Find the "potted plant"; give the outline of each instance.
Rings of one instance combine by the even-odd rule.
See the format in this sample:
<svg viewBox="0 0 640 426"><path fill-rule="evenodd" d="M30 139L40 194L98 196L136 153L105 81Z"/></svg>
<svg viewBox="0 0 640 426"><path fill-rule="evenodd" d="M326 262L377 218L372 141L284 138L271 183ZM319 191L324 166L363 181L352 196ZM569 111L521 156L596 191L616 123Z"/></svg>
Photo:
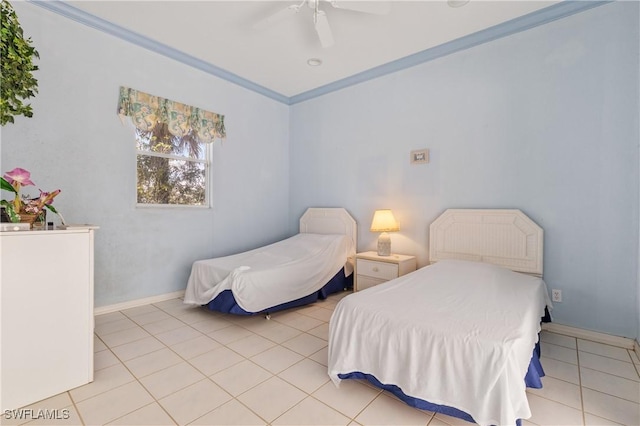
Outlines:
<svg viewBox="0 0 640 426"><path fill-rule="evenodd" d="M59 214L51 204L56 196L61 192L59 189L52 192L45 192L40 189L40 196L36 198L30 198L19 193L22 186L36 186L30 179L30 174L27 170L20 168L16 168L0 177L0 185L1 189L11 192L15 195L13 201L1 200L0 204L3 208L4 213L10 222L28 222L33 226L34 221L40 221L44 222L45 208L57 214Z"/></svg>
<svg viewBox="0 0 640 426"><path fill-rule="evenodd" d="M33 114L31 104L23 104L24 100L33 96L37 93L37 81L33 76L32 72L38 70L37 66L33 64L33 58L39 58L39 54L33 46L30 38L25 38L21 27L14 10L10 3L5 0L1 0L1 26L0 39L1 43L0 58L0 79L2 83L0 87L0 126L14 121L14 116L23 115L31 118Z"/></svg>

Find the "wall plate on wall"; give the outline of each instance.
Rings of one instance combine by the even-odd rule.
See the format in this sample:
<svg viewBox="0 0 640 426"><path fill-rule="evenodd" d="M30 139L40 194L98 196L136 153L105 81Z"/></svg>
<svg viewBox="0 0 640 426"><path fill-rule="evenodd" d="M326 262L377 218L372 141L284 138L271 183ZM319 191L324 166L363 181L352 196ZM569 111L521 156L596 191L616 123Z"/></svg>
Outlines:
<svg viewBox="0 0 640 426"><path fill-rule="evenodd" d="M429 150L427 149L423 149L421 150L415 150L411 151L411 155L410 160L411 164L421 164L428 163L429 161Z"/></svg>

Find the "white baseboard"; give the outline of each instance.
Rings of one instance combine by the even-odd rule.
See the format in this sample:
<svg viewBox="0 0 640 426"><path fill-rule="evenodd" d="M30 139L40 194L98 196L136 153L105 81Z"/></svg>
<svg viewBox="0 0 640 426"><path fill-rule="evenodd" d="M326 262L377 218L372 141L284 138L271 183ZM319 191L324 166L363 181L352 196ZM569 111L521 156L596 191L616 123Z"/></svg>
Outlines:
<svg viewBox="0 0 640 426"><path fill-rule="evenodd" d="M628 349L634 350L634 344L637 349L635 349L637 353L639 349L637 341L629 338L611 335L602 333L554 323L543 323L542 329L551 332L601 343Z"/></svg>
<svg viewBox="0 0 640 426"><path fill-rule="evenodd" d="M185 292L183 291L178 291L136 300L129 301L116 304L98 307L94 308L94 315L100 315L141 306L183 297Z"/></svg>

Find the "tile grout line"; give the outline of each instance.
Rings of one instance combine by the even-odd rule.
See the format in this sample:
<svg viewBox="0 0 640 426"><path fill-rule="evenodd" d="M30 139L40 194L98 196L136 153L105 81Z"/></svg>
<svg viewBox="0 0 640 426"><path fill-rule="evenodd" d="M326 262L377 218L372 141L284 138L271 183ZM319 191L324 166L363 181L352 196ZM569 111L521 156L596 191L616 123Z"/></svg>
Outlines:
<svg viewBox="0 0 640 426"><path fill-rule="evenodd" d="M545 376L568 384L573 386L577 386L579 390L580 398L582 424L585 425L584 412L582 393L582 387L580 379L580 368L578 364L572 364L572 363L554 358L546 357L555 361L564 363L569 365L576 366L578 370L578 384L567 381L553 376L548 376L545 372ZM578 410L576 408L563 402L555 400L543 395L533 394L527 391L527 401L530 395L534 395L540 398L556 403L574 410ZM540 342L549 345L549 344L562 347L566 349L571 349L576 351L576 362L578 363L577 348L577 343L575 348L571 348L563 346L548 342ZM535 425L539 425L533 422L529 419L523 419ZM544 385L543 387L540 389L544 389Z"/></svg>
<svg viewBox="0 0 640 426"><path fill-rule="evenodd" d="M309 355L304 355L283 345L285 343L299 337L304 334L320 339L328 343L327 341L317 336L307 332L328 323L328 321L313 317L303 312L297 312L300 314L305 316L322 322L321 324L308 330L301 330L279 321L275 318L271 318L280 325L292 328L302 333L298 334L281 342L277 342L267 337L262 336L245 327L242 327L260 336L269 340L282 348L287 349L303 357L303 358L295 362L283 370L277 373L268 372L272 374L272 377L276 377L299 390L306 395L301 401L295 404L276 417L272 422L266 422L269 426L297 406L301 402L310 397L326 406L336 412L345 416L349 421L350 423L355 420L337 410L321 401L317 400L312 394L325 384L324 383L310 393L281 377L280 374L290 368L301 363L306 360L322 365L322 364L309 357L324 349L325 346L316 351L313 352ZM257 384L238 395L240 396L255 388L266 381L266 380ZM251 356L252 357L268 351L272 347ZM249 361L261 368L261 366L257 364L250 358L245 358ZM255 413L260 418L266 421L263 417ZM242 403L237 397L233 397L239 402ZM325 308L319 307L317 309L323 309ZM253 412L249 407L246 408Z"/></svg>
<svg viewBox="0 0 640 426"><path fill-rule="evenodd" d="M215 407L188 423L192 423L216 410L231 401L235 401L267 424L271 424L293 409L303 401L309 397L313 398L316 401L343 415L352 422L356 422L356 418L372 405L382 394L386 394L384 391L379 391L377 395L352 417L345 414L336 408L318 399L318 398L312 394L326 384L326 382L311 392L308 392L291 383L278 375L294 366L299 364L305 360L309 360L325 367L322 363L311 358L327 348L328 341L321 337L310 333L310 331L329 324L330 319L326 320L309 315L319 309L331 310L319 305L317 310L311 310L306 313L291 311L321 322L308 330L301 330L286 323L274 320L279 325L292 328L300 333L281 342L277 342L268 337L263 336L262 333L266 329L259 329L259 331L252 331L254 325L260 323L253 321L239 322L229 321L230 325L239 327L251 333L250 335L234 341L226 343L218 342L216 339L192 326L208 320L205 318L188 323L181 319L181 313L185 312L184 310L175 308L176 305L169 305L164 308L151 304L154 308L181 322L184 325L177 328L185 326L197 332L199 336L192 339L196 339L205 336L220 344L220 348L225 348L239 355L242 359L250 362L260 368L264 368L250 358L274 348L279 347L289 350L303 357L278 373L273 373L267 369L271 377L276 377L295 388L299 390L305 395L303 399L287 409L272 421L268 422L261 416L228 391L209 376L193 365L189 360L178 353L169 345L156 337L156 334L147 331L142 325L137 323L134 318L145 313L129 316L122 311L118 311L122 318L114 319L116 321L123 319L128 319L148 333L148 336L115 346L114 348L125 344L134 343L150 336L160 343L162 347L151 353L167 348L181 360L195 369L205 377L195 382L199 383L207 379L223 390L226 394L230 395L231 399ZM591 391L637 404L633 401L603 392L584 387L582 381L582 374L583 368L623 379L634 381L630 379L603 371L582 366L580 354L581 350L578 345L575 336L576 344L575 348L568 348L565 346L543 341L544 345L552 345L568 349L573 349L576 354L576 364L569 363L560 359L548 357L555 361L575 366L578 370L578 383L580 398L581 413L583 424L586 424L587 415L592 415L585 410L584 390L588 389ZM252 336L257 336L267 340L275 345L270 347L248 357L227 346L227 345ZM306 335L323 341L326 345L308 355L304 355L283 345L285 343L304 335ZM103 341L102 337L94 333L97 338L102 342L106 350L109 350L114 356L133 377L133 381L137 381L142 387L151 397L153 401L117 418L110 421L114 421L131 414L154 403L160 406L164 413L166 413L173 422L179 424L173 417L159 402L144 385L138 377L134 374L120 357L114 353L113 349ZM587 354L600 357L616 361L629 363L618 358L589 351L581 351ZM83 425L86 424L78 408L75 400L69 391L66 391ZM432 413L424 410L418 410L423 413L431 413L431 415L427 420L427 425L433 421L436 417L436 413ZM545 396L539 395L540 397L571 408L573 407ZM636 365L627 350L627 354L630 358L636 374L640 368L640 364ZM270 379L267 379L243 391L239 396L251 390ZM194 384L194 383L171 392L168 396L176 393ZM160 371L166 370L174 365L143 376L147 377ZM574 385L573 383L554 377L554 379ZM238 362L219 371L223 371L238 364ZM187 338L186 340L173 344L175 345L192 340ZM92 398L112 390L110 389L93 396ZM213 318L227 320L217 315L211 317ZM116 389L132 382L129 382L112 389ZM131 358L135 359L148 354L145 354ZM158 332L158 334L168 332L172 330ZM189 316L189 320L198 318ZM604 346L613 346L611 345L601 344ZM205 352L206 353L216 350L215 349ZM212 376L218 373L216 371ZM157 320L162 322L162 319ZM392 396L387 394L387 396L392 397ZM126 329L120 331L128 330Z"/></svg>
<svg viewBox="0 0 640 426"><path fill-rule="evenodd" d="M180 424L165 408L155 396L150 391L144 384L140 379L149 376L170 367L166 367L161 370L154 372L140 378L129 369L124 360L121 359L117 354L113 353L110 346L109 346L104 342L107 347L114 355L120 362L123 366L146 392L150 395L153 400L153 402L138 408L117 418L118 419L110 420L113 421L126 416L135 412L155 402L169 417L176 425ZM128 361L153 353L157 352L165 348L169 350L189 365L191 366L204 376L202 379L188 385L172 392L171 394L165 396L165 397L180 391L188 387L205 380L206 379L211 380L208 375L201 371L196 367L192 365L189 361L176 352L168 345L156 337L156 335L146 330L143 326L138 323L136 323L137 326L145 330L152 337L157 341L165 347L161 348L155 351L132 358ZM183 321L176 317L172 314L166 311L159 307L152 304L155 308L182 322L184 324L190 326L190 324L187 324ZM123 315L128 318L135 323L135 320L127 315L122 311L118 311ZM216 407L204 414L203 416L214 410L219 407ZM143 340L139 339L128 343L132 343L136 341ZM193 329L200 333L202 333L198 329ZM225 392L230 395L225 389L221 388ZM124 385L113 388L115 389ZM158 322L163 320L153 321ZM233 395L230 396L233 398Z"/></svg>
<svg viewBox="0 0 640 426"><path fill-rule="evenodd" d="M578 344L578 340L576 337L576 357L578 369L578 377L580 394L581 414L583 424L585 425L587 424L586 419L586 415L584 403L584 398L582 380L582 371L580 363L580 350Z"/></svg>
<svg viewBox="0 0 640 426"><path fill-rule="evenodd" d="M274 318L271 318L280 325L294 329L301 332L298 334L281 342L277 342L273 340L254 332L246 327L239 324L238 325L250 331L254 334L264 338L272 342L276 345L263 351L253 355L245 359L263 369L263 367L254 362L251 358L267 351L277 346L287 349L303 357L303 358L295 362L283 370L277 373L272 373L271 371L267 370L272 376L268 379L261 382L244 391L237 396L240 396L250 391L271 378L276 377L304 393L306 396L299 402L290 407L282 413L271 422L267 421L257 413L252 410L236 397L233 398L236 400L267 423L267 425L271 425L275 421L297 406L301 402L309 397L313 397L311 393L309 393L283 378L279 374L294 366L299 364L305 360L309 359L313 362L317 362L309 358L310 357L299 353L283 345L283 344L296 338L303 334L307 334L313 337L320 338L312 335L306 331L301 330L281 322ZM310 318L316 319L324 323L326 322L302 313L298 314L304 315ZM323 348L310 354L313 355L323 349ZM328 407L339 413L334 407ZM345 417L349 418L350 422L354 420L346 416ZM272 319L265 319L266 321L270 321ZM323 383L318 389L324 385ZM321 323L318 327L322 325ZM323 364L317 363L321 365Z"/></svg>
<svg viewBox="0 0 640 426"><path fill-rule="evenodd" d="M133 413L151 404L156 403L171 419L177 425L179 424L173 417L159 402L155 397L140 380L129 368L121 358L116 354L112 350L105 342L105 345L110 352L117 358L120 363L134 379L134 380L120 385L95 395L89 398L85 399L85 401L89 399L93 398L110 391L116 389L120 388L136 381L149 395L153 400L151 403L142 406L137 408L114 419L108 421L108 423L117 420ZM149 352L152 353L158 351L162 349L158 349L157 351ZM152 334L151 337L156 338ZM155 373L152 373L146 376L148 376ZM159 342L163 344L165 343ZM134 359L139 357L135 357Z"/></svg>
<svg viewBox="0 0 640 426"><path fill-rule="evenodd" d="M577 352L583 352L590 355L603 358L614 361L621 362L627 364L632 364L637 373L638 368L631 362L624 361L617 358L611 357L596 353L581 350L576 347ZM633 381L640 382L640 380L635 380L628 377L593 368L583 367L592 370L596 371L616 377L624 379ZM545 358L553 359L554 361L561 362L572 365L576 366L577 365L570 362L547 355L545 355ZM564 348L565 349L574 349L568 347L555 344L546 341L545 346L551 345ZM640 374L638 374L638 378L640 379ZM610 344L605 346L611 346Z"/></svg>
<svg viewBox="0 0 640 426"><path fill-rule="evenodd" d="M150 376L160 371L164 370L173 366L166 367L162 369L139 378L137 375L132 372L122 359L121 360L114 352L114 356L116 356L125 369L129 372L143 389L150 395L153 400L153 402L138 408L115 419L111 420L112 421L119 419L135 412L155 402L169 417L176 425L180 424L166 409L154 395L150 391L144 384L140 379L146 377ZM194 366L187 360L165 343L158 339L155 334L149 333L151 337L152 337L164 346L164 348L161 348L155 351L149 352L151 353L157 352L165 348L169 350L177 356L204 376L203 378L195 382L176 390L165 396L167 397L191 386L197 383L199 383L205 380L208 380L212 382L217 386L217 384L211 380L209 376ZM205 413L201 416L191 421L190 423L218 408L219 406L213 408ZM167 312L156 306L156 308L166 313L172 317L179 320L179 319L170 313ZM231 395L225 388L219 387L228 394L234 399L233 395ZM138 358L149 354L145 354L133 358L128 361ZM115 389L125 385L121 385L113 389ZM144 329L141 325L136 323L140 327ZM195 330L200 333L202 333L198 330ZM139 339L135 341L142 340L143 339ZM109 350L112 349L108 346ZM127 315L123 313L123 315ZM182 322L185 324L184 322L180 320Z"/></svg>
<svg viewBox="0 0 640 426"><path fill-rule="evenodd" d="M244 404L235 396L231 394L225 389L219 385L208 375L194 366L186 359L176 352L168 345L164 342L158 339L155 334L152 333L145 329L141 324L137 323L133 317L134 316L130 317L121 311L117 311L123 314L127 318L134 322L137 326L142 328L149 333L152 337L160 342L166 348L170 350L183 360L185 362L190 365L194 368L206 377L195 383L198 383L207 379L223 390L230 395L232 399L237 401L259 417L266 422L267 421ZM105 344L105 345L113 354L124 366L131 374L135 379L151 396L154 400L169 416L174 422L178 423L164 408L156 398L147 388L140 380L124 363L124 361L119 358L116 354L111 351L111 347ZM262 336L258 333L251 330L241 324L234 324L249 331L254 335L264 338L272 342L277 346L281 346L286 349L289 349L281 344L296 338L302 334L306 334L313 337L317 338L321 340L325 340L304 331L297 329L295 330L301 331L301 333L284 341L280 343L276 342L272 340ZM215 340L214 338L192 327L192 324L187 323L180 319L180 317L176 316L172 313L168 312L163 309L159 307L155 306L158 309L166 313L172 317L180 321L187 326L193 329L199 333ZM244 359L252 363L261 368L263 368L250 359L250 357L246 357L238 352L227 346L227 344L237 342L243 339L239 339L225 344L221 342L216 342L226 348L236 353ZM303 390L299 388L295 385L283 379L278 375L281 373L274 374L269 371L270 374L272 374L272 377L277 377L284 381L290 385L301 391L308 396L312 395ZM314 360L311 360L309 356L305 356L294 351L293 352L299 355L303 356L303 358L290 366L286 369L293 367L291 366L296 365L306 359L309 359L313 362L318 363ZM192 422L198 419L207 415L224 404L221 404L220 406L216 407L209 411L208 411L201 416L193 420ZM259 383L246 390L241 394L237 396L239 396L253 389L265 381ZM327 322L317 318L312 317L308 315L304 315L322 322L322 324L317 325L320 326ZM181 390L193 385L193 383L189 385L177 390L171 393L173 394ZM118 418L124 417L144 407L141 407L137 409ZM264 352L274 347L274 346L258 353L251 355L254 356L258 355ZM324 348L322 348L314 352L310 355L313 355ZM232 366L239 364L237 363L227 367L226 368L234 367ZM146 377L156 373L157 372L154 372L144 377ZM278 324L289 326L287 324L280 323ZM290 407L286 412L296 406ZM156 352L163 349L159 349L152 352ZM202 321L197 321L193 323L201 322ZM320 307L317 309L325 309ZM321 366L323 364L317 363ZM153 321L156 322L163 320ZM171 331L170 329L166 331ZM224 403L226 404L228 402L228 401ZM135 357L134 359L139 357ZM142 315L144 314L139 314ZM296 327L291 327L294 328ZM246 336L249 337L251 336ZM137 339L140 340L142 339ZM145 355L140 355L143 356ZM283 370L284 371L287 369ZM151 404L146 404L149 405Z"/></svg>
<svg viewBox="0 0 640 426"><path fill-rule="evenodd" d="M138 339L112 346L108 345L101 336L94 331L94 338L98 338L105 348L100 351L108 351L117 359L119 364L126 369L133 379L130 381L98 393L83 400L85 401L98 396L127 385L136 381L154 401L142 406L109 421L114 421L137 411L154 403L156 403L169 417L173 421L177 424L179 424L157 399L141 381L140 379L156 373L161 370L151 373L140 378L130 370L126 363L128 361L142 357L151 353L157 352L165 348L168 349L178 357L196 370L204 376L201 380L194 382L198 383L205 380L208 380L220 387L220 388L232 398L229 400L236 400L252 412L253 411L225 389L221 387L208 375L191 364L188 359L185 358L174 350L171 346L157 338L156 334L167 332L173 330L167 330L156 333L153 333L145 329L143 325L135 321L135 317L155 312L162 312L179 321L186 326L187 326L196 331L203 336L210 338L223 347L236 353L244 359L249 361L255 364L255 362L230 348L226 344L217 341L212 337L193 327L192 324L202 321L196 321L192 323L187 323L178 316L171 312L153 304L152 305L156 311L141 313L138 315L128 315L122 311L116 311L120 314L117 319L115 315L113 320L103 324L107 324L113 322L125 320L125 319L129 321L133 324L133 326L103 334L107 335L125 331L134 328L140 328L145 331L147 335ZM163 346L163 347L145 354L137 356L125 361L113 351L114 348L128 344L138 342L149 337L152 337ZM229 325L237 325L247 330L253 334L264 338L272 342L277 346L281 346L286 349L289 349L281 345L281 344L293 339L303 334L304 334L326 341L319 337L311 334L306 331L301 330L291 327L300 332L301 333L280 343L276 342L261 335L239 324L234 324L233 322ZM70 391L65 391L71 403L83 425L87 424L86 423L77 405L80 401L76 401L74 397L72 396ZM305 359L309 359L313 362L318 362L309 358L310 357L325 348L321 348L308 356L302 355L293 350L293 352L304 357L303 358L291 366L295 365ZM326 321L306 315L304 316L315 319L322 322L318 326L318 327L326 323ZM193 383L173 392L167 396L175 393L189 386L193 385ZM144 325L153 324L151 323L162 321L163 319L156 320ZM199 417L201 417L218 408L218 406ZM269 372L273 377L280 377L276 374ZM257 416L266 422L259 414L254 412ZM308 396L312 396L305 391L301 390L303 392ZM295 387L296 386L285 380L285 382ZM288 325L281 323L279 324L289 327ZM93 356L95 357L96 352L94 350ZM251 389L255 388L258 385L254 385ZM251 356L259 355L257 353ZM230 369L231 366L225 367ZM175 344L181 343L179 341ZM116 363L112 366L118 365ZM262 368L259 364L258 367ZM232 341L227 343L233 343ZM321 309L322 307L317 308ZM263 351L259 353L265 352ZM323 364L317 363L321 365ZM292 367L290 366L286 368Z"/></svg>
<svg viewBox="0 0 640 426"><path fill-rule="evenodd" d="M598 356L612 360L621 362L633 364L632 360L627 361L625 360L621 360L621 359L598 353L591 352L587 350L582 350L578 349L579 352L583 352L588 354Z"/></svg>
<svg viewBox="0 0 640 426"><path fill-rule="evenodd" d="M587 389L593 392L599 393L613 398L617 398L625 401L629 401L624 398L617 397L617 396L586 387L583 387L582 382L582 368L579 363L578 367L579 367L580 392L581 396L582 410L583 424L587 425L586 420L586 415L590 414L595 416L604 418L615 423L619 423L617 421L609 418L603 417L601 415L588 412L587 411L584 406L584 399L583 390ZM606 374L609 374L616 377L625 378L620 376L619 376L598 370L596 370L586 367L584 368ZM579 349L577 354L578 358L578 364L580 361L580 351ZM582 351L582 352L589 353L589 352ZM600 355L598 354L591 354L594 355ZM613 357L608 359L614 359ZM628 402L633 402L632 400Z"/></svg>
<svg viewBox="0 0 640 426"><path fill-rule="evenodd" d="M603 356L599 354L594 354L590 352L581 351L576 344L576 354L577 364L572 364L568 362L554 358L546 357L550 359L567 364L576 366L578 369L578 386L580 391L581 407L582 416L583 420L583 424L586 424L586 414L592 414L585 410L583 390L587 389L594 392L614 398L633 403L639 405L636 402L614 395L584 386L582 383L582 368L594 371L614 377L634 382L636 381L630 379L603 371L583 366L580 363L580 358L579 353L582 352L592 355L599 356L616 361L625 362L618 359ZM542 395L537 395L540 397L553 402L566 406L570 408L575 408L558 401L554 400ZM548 376L555 379L570 384L575 385L577 384L552 376ZM609 347L613 345L605 345ZM573 349L571 348L564 347L568 349ZM616 422L610 419L606 419L612 421ZM548 344L554 344L552 343L547 343Z"/></svg>
<svg viewBox="0 0 640 426"><path fill-rule="evenodd" d="M629 378L609 373L598 370L593 368L585 367L580 367L586 370L595 371L595 372L614 377L622 380L631 382L639 385L640 387L640 382ZM601 390L595 389L587 386L583 386L587 389L606 395L627 401L637 404L640 404L640 402L633 401L626 398L608 393Z"/></svg>
<svg viewBox="0 0 640 426"><path fill-rule="evenodd" d="M635 355L635 351L631 350L627 350L632 363L637 374L639 379L640 379L640 364L636 364L634 361L632 354L631 356L632 351Z"/></svg>
<svg viewBox="0 0 640 426"><path fill-rule="evenodd" d="M304 357L290 366L279 372L272 375L272 377L277 377L299 390L303 392L307 396L303 400L310 397L337 412L343 415L350 420L349 423L357 421L354 419L359 415L365 410L378 398L385 392L379 391L377 395L359 411L358 411L354 417L351 417L333 407L331 407L327 404L319 400L313 396L313 392L309 393L293 384L280 377L279 374L291 367L300 363L306 359L319 364L323 365L310 358L310 356L314 355L324 349L326 346L316 351L309 355L303 355L284 346L283 344L298 337L302 334L306 334L313 337L323 340L325 340L321 338L308 333L309 330L305 330L301 330L279 321L275 318L271 319L275 321L284 326L290 327L295 329L302 332L301 333L286 340L279 343L275 341L276 345L283 347L285 349L291 350L295 353ZM305 316L323 322L316 327L312 327L310 330L319 327L324 324L328 324L330 322L316 318L304 313L296 312ZM298 405L300 402L294 405L281 414L275 419L272 421L275 421ZM241 394L239 396L253 389L259 385L259 383L251 388L246 390ZM427 424L436 416L433 413L426 424ZM324 384L314 390L314 392L324 385ZM241 325L240 326L250 331L252 331ZM267 424L271 424L274 422L267 422ZM326 308L320 307L318 309L324 309ZM251 359L247 358L248 360L253 362ZM260 352L261 354L267 350ZM257 353L253 356L258 355ZM274 340L268 339L272 341ZM237 401L241 402L240 400ZM261 416L258 417L262 418Z"/></svg>

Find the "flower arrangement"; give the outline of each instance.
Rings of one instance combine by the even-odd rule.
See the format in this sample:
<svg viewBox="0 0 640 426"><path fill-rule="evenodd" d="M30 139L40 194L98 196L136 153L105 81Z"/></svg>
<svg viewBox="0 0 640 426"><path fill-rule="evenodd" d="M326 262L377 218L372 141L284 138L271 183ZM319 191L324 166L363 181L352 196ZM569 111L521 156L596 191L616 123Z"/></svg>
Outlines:
<svg viewBox="0 0 640 426"><path fill-rule="evenodd" d="M4 208L6 214L11 222L20 222L21 219L20 214L29 214L39 216L45 208L57 214L59 214L51 204L53 200L61 191L60 189L50 192L45 192L41 190L39 198L30 198L19 193L22 186L36 186L30 179L30 172L21 168L15 168L0 178L0 183L1 189L14 193L15 196L13 201L1 200L0 203Z"/></svg>

